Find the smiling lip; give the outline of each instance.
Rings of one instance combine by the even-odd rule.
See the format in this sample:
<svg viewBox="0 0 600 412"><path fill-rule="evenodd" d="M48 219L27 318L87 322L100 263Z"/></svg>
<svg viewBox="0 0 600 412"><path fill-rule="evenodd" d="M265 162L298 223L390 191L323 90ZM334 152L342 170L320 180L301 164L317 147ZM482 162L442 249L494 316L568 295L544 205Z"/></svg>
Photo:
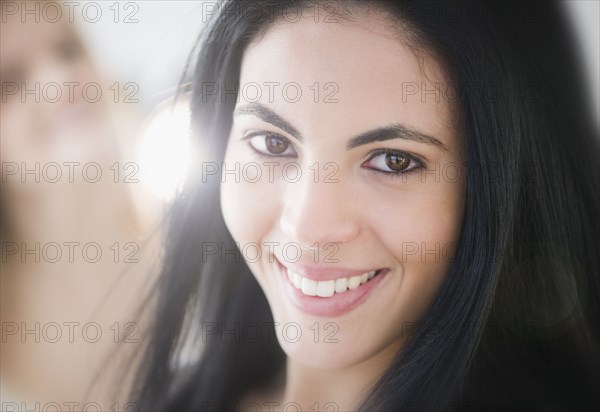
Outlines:
<svg viewBox="0 0 600 412"><path fill-rule="evenodd" d="M282 285L286 294L297 308L304 313L315 316L332 318L343 315L354 309L366 300L370 294L385 277L390 269L381 269L376 272L375 276L363 284L353 289L340 293L336 293L329 297L312 296L308 296L294 286L288 278L288 274L287 267L282 264L279 260L275 259L281 275ZM325 281L337 279L344 277L350 277L362 274L369 271L337 269L310 268L294 266L291 270L306 277L318 281Z"/></svg>

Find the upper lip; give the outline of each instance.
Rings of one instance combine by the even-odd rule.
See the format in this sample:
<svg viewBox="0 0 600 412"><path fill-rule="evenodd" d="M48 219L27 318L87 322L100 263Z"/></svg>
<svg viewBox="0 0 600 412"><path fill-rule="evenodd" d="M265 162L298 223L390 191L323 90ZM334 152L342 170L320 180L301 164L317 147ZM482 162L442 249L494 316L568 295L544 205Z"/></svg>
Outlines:
<svg viewBox="0 0 600 412"><path fill-rule="evenodd" d="M309 265L297 263L292 263L286 262L284 265L279 258L275 257L278 263L284 268L296 273L303 277L317 281L324 281L333 280L341 278L346 278L359 275L384 268L379 267L373 267L366 269L349 269L341 267L336 267L321 265Z"/></svg>

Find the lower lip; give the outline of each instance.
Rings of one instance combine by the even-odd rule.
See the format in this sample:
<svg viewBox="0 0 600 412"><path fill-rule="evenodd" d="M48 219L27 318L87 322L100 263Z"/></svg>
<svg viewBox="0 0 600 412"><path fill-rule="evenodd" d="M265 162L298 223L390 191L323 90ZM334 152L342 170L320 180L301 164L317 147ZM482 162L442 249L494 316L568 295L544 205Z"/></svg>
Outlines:
<svg viewBox="0 0 600 412"><path fill-rule="evenodd" d="M283 286L287 295L295 306L301 311L310 315L322 317L338 317L350 312L364 302L375 288L379 285L389 271L389 269L384 269L369 281L352 290L347 290L342 293L335 293L330 297L308 296L304 294L291 283L287 276L287 269L277 261L283 279Z"/></svg>

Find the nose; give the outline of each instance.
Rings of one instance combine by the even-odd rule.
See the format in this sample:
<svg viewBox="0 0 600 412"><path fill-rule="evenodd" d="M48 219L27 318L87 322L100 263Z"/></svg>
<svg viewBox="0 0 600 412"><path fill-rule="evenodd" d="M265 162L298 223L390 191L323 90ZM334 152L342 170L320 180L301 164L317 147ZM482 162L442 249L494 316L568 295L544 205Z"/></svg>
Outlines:
<svg viewBox="0 0 600 412"><path fill-rule="evenodd" d="M322 181L316 182L310 177L303 177L297 182L288 184L288 188L285 199L283 201L280 222L281 229L288 239L297 243L303 248L322 248L332 243L339 244L349 242L358 236L360 229L359 218L352 200L352 194L348 192L348 188L341 182L332 182Z"/></svg>

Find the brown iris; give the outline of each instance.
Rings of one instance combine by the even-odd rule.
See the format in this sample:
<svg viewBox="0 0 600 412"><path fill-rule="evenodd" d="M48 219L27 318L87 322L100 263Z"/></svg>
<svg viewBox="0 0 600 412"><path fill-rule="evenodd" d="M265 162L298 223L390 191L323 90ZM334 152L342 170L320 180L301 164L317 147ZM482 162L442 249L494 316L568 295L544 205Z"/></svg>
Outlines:
<svg viewBox="0 0 600 412"><path fill-rule="evenodd" d="M269 152L275 154L280 154L284 152L288 148L289 144L289 143L280 138L276 136L267 136L266 139L266 146Z"/></svg>
<svg viewBox="0 0 600 412"><path fill-rule="evenodd" d="M403 171L409 166L410 162L409 158L400 154L390 153L386 155L386 164L391 170L398 171Z"/></svg>

